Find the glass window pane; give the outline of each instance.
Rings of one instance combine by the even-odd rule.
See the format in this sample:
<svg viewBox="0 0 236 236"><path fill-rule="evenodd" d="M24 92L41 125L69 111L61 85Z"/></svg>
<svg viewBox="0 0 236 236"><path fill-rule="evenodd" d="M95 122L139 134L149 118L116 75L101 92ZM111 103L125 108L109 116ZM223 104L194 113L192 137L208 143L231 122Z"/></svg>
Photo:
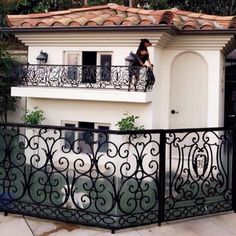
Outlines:
<svg viewBox="0 0 236 236"><path fill-rule="evenodd" d="M109 137L107 133L101 133L103 132L99 133L98 134L98 151L101 152L107 152L108 148L108 145ZM107 126L103 126L102 125L98 126L98 129L101 130L109 130L109 127Z"/></svg>
<svg viewBox="0 0 236 236"><path fill-rule="evenodd" d="M101 80L106 81L110 81L111 79L111 55L107 54L109 55L103 55L105 54L101 55Z"/></svg>
<svg viewBox="0 0 236 236"><path fill-rule="evenodd" d="M70 149L73 144L73 143L75 140L75 131L71 130L65 130L64 137L65 138L64 147L66 149ZM70 124L66 123L65 126L66 127L75 127L75 124Z"/></svg>
<svg viewBox="0 0 236 236"><path fill-rule="evenodd" d="M77 73L78 75L77 71L77 67L75 66L69 66L68 69L68 79L71 80L76 80L77 78Z"/></svg>
<svg viewBox="0 0 236 236"><path fill-rule="evenodd" d="M96 70L97 56L97 52L89 51L83 51L82 54L82 83L96 83Z"/></svg>
<svg viewBox="0 0 236 236"><path fill-rule="evenodd" d="M92 151L94 143L94 133L91 131L80 131L79 134L79 145L83 153L92 153ZM90 129L94 129L94 123L90 122L79 122L79 127L81 128Z"/></svg>
<svg viewBox="0 0 236 236"><path fill-rule="evenodd" d="M72 53L68 54L68 58L67 61L68 59L67 64L70 65L78 65L79 54L77 53Z"/></svg>

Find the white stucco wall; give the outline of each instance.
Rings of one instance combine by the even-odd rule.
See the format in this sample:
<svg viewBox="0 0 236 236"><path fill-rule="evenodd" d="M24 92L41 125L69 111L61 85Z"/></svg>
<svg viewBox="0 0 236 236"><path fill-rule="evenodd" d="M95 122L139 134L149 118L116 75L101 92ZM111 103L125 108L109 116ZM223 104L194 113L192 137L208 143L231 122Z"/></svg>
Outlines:
<svg viewBox="0 0 236 236"><path fill-rule="evenodd" d="M51 99L37 97L30 95L26 92L24 96L28 97L28 108L38 105L44 110L47 118L45 122L49 124L60 124L61 120L89 121L105 123L112 123L111 128L115 128L114 123L121 118L123 113L128 111L132 114L139 115L142 124L147 128L169 128L170 120L170 100L171 74L172 64L176 57L182 53L187 52L193 52L198 54L207 62L207 70L208 88L206 101L207 105L206 123L208 127L222 126L223 122L223 110L224 96L222 90L222 86L224 57L223 50L233 37L229 35L220 36L212 35L193 35L171 36L167 34L153 32L149 33L145 32L136 32L128 33L116 32L110 33L98 32L88 33L84 32L80 34L76 33L70 33L66 35L62 33L58 33L50 35L49 33L38 34L18 34L19 38L29 46L29 54L28 58L30 64L36 64L36 58L41 50L48 53L48 60L47 64L64 64L64 51L75 51L80 52L85 51L112 52L112 65L125 65L125 58L131 51L135 52L141 38L149 38L153 45L149 49L151 62L154 64L154 70L156 77L156 83L148 100L143 99L135 103L134 98L125 101L119 102L114 95L114 100L95 102L93 98L86 101L84 99L75 101L73 98L65 100L59 99L55 96ZM127 96L132 96L132 93L127 92ZM13 92L13 96L17 96L17 92ZM191 68L186 68L186 70L191 70Z"/></svg>
<svg viewBox="0 0 236 236"><path fill-rule="evenodd" d="M101 102L101 104L91 101L83 102L80 104L86 104L86 106L81 109L81 105L79 106L78 113L83 112L88 107L93 107L93 112L96 110L100 111L99 107L104 106L103 110L105 113L107 108L109 112L115 107L110 104L116 104L116 108L119 107L119 112L115 109L114 113L118 113L114 117L108 112L104 121L101 120L104 118L98 118L98 121L104 123L112 123L113 119L118 120L117 117L121 117L124 112L128 111L132 114L135 110L135 114L143 117L141 122L145 123L145 127L152 128L169 128L170 108L171 67L173 62L177 56L187 51L185 50L164 49L157 47L152 47L150 50L151 60L153 63L157 81L153 90L153 94L150 104L139 104ZM194 52L202 56L206 62L208 67L208 84L207 107L207 126L214 127L222 125L222 100L223 100L221 84L222 84L222 63L224 60L222 53L216 50L191 50ZM113 65L124 65L124 57L121 55L127 55L127 52L136 50L135 48L131 49L126 47L122 48L114 48L108 47L100 48L96 47L92 48L80 48L81 51L93 50L104 51L114 51L113 61ZM48 62L50 64L63 64L63 51L67 50L69 51L74 49L72 48L56 48L47 48L46 50L51 56ZM66 113L71 115L73 118L74 107L69 105L75 103L75 101L66 101L60 100L60 103L68 104L60 107L54 105L60 110L67 109ZM45 112L49 110L55 110L54 113L58 114L53 105L52 104L48 110L49 100L41 99L40 106L44 107ZM30 49L30 57L33 61L29 63L34 63L35 56L39 52L40 48L34 47ZM51 124L55 123L59 125L58 120L52 120L58 117L59 116L53 116L44 121ZM36 99L29 99L28 108L32 107ZM50 103L57 103L58 100L52 99ZM90 120L89 116L85 112L85 116ZM62 61L58 63L58 57ZM126 96L134 96L127 93ZM186 68L186 70L191 70L191 68ZM61 120L71 120L63 118ZM68 110L70 106L71 111ZM74 118L72 120L79 120ZM127 103L129 100L127 97ZM146 113L148 116L146 119Z"/></svg>
<svg viewBox="0 0 236 236"><path fill-rule="evenodd" d="M222 104L224 100L224 97L222 93L222 78L223 74L222 70L222 66L224 62L224 56L220 51L216 50L191 50L191 52L195 52L202 56L205 60L207 64L208 68L208 83L207 106L207 115L206 113L208 127L217 127L222 125L222 120L224 115L222 111ZM182 50L169 50L167 49L163 51L161 58L162 60L160 73L158 77L162 79L159 82L159 90L160 100L163 101L159 104L160 113L162 114L160 118L160 122L158 126L165 128L169 128L169 120L171 107L170 106L170 97L171 75L171 66L173 61L176 57L182 53L190 51ZM191 68L186 68L186 70L191 70ZM190 97L185 99L191 99Z"/></svg>
<svg viewBox="0 0 236 236"><path fill-rule="evenodd" d="M46 119L43 123L50 124L60 125L62 120L73 121L82 121L106 123L111 124L111 129L118 129L113 125L123 117L123 113L128 112L131 114L138 115L140 124L136 125L143 125L147 128L152 128L157 127L157 116L155 108L152 104L153 98L154 93L149 92L145 93L143 91L134 93L134 92L111 90L104 90L99 94L99 90L95 89L88 89L86 94L81 90L73 92L75 90L68 88L62 92L63 88L58 89L55 95L56 87L52 93L46 89L42 93L41 88L37 91L25 88L12 88L12 96L24 96L28 97L27 108L31 109L35 106L39 106L45 113ZM48 59L47 64L58 64L56 65L65 64L64 56L64 52L79 52L88 51L107 52L112 53L112 65L123 66L125 65L125 57L127 57L131 51L136 52L141 38L149 38L153 45L152 47L149 47L150 59L154 65L154 69L157 74L159 65L158 64L156 52L156 43L158 35L157 34L153 40L147 35L141 35L143 36L132 38L131 36L132 42L128 42L129 38L127 38L126 42L122 42L125 38L112 43L106 41L110 38L94 41L92 45L86 41L69 45L66 39L59 45L48 42L33 44L35 45L29 45L28 53L29 51L28 59L30 64L37 64L36 58L41 50L48 53ZM156 91L157 83L155 84L153 91ZM60 95L65 100L59 99ZM52 99L46 99L51 96ZM121 37L116 35L117 38ZM75 113L75 107L77 108Z"/></svg>
<svg viewBox="0 0 236 236"><path fill-rule="evenodd" d="M150 129L152 126L152 112L150 104L117 103L111 102L105 102L83 101L68 100L52 99L36 99L31 98L27 100L27 105L28 109L33 109L34 106L37 106L44 111L45 118L44 124L55 125L61 125L62 121L66 121L79 122L79 121L86 122L102 123L110 125L110 129L118 130L118 129L115 125L120 119L124 117L123 113L129 112L129 113L140 117L137 123L138 126L144 125L145 129Z"/></svg>
<svg viewBox="0 0 236 236"><path fill-rule="evenodd" d="M128 46L105 46L107 45L101 46L82 46L78 47L72 46L74 47L64 46L53 46L55 47L49 46L38 46L30 47L29 50L29 59L28 59L30 64L37 64L37 62L36 58L39 54L41 50L48 53L48 59L47 64L55 64L60 65L64 64L64 52L69 52L67 51L76 52L90 51L103 52L111 52L112 54L112 65L123 66L125 65L125 59L129 54L132 50L135 53L137 49L139 42L140 41L137 41L137 45L132 47ZM152 60L153 62L154 54L154 49L155 48L151 47L149 49L151 62Z"/></svg>

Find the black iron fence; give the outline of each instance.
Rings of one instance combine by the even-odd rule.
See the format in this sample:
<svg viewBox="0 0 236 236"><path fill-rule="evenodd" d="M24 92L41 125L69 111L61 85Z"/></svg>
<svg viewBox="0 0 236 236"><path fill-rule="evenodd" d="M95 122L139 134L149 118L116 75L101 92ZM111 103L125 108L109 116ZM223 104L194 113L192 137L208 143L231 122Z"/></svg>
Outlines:
<svg viewBox="0 0 236 236"><path fill-rule="evenodd" d="M172 130L148 130L124 132L104 130L90 130L66 127L48 126L30 126L19 124L0 124L0 211L27 215L105 228L113 230L156 223L160 224L167 221L228 211L235 210L235 153L235 130L219 128Z"/></svg>
<svg viewBox="0 0 236 236"><path fill-rule="evenodd" d="M17 66L13 72L13 75L17 80L18 85L29 86L61 87L88 88L127 89L125 90L131 89L143 91L151 90L153 86L148 84L147 71L148 71L146 67L132 67L132 68L125 66L93 66L71 65L38 65L28 64L26 65L21 65ZM138 79L136 80L135 75Z"/></svg>

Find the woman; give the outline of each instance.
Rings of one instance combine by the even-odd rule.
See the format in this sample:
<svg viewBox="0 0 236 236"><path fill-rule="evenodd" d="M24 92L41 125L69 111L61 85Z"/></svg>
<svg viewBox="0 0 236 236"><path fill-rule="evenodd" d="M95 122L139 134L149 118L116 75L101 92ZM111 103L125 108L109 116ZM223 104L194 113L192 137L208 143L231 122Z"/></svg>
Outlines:
<svg viewBox="0 0 236 236"><path fill-rule="evenodd" d="M141 66L146 67L152 68L153 66L150 61L149 57L149 53L147 48L152 45L148 39L141 39L139 46L135 55L135 58L130 68L129 73L129 82L128 91L130 91L130 87L132 80L133 75L135 77L135 81L134 86L136 92L137 90L137 85L139 77L139 71ZM147 65L145 64L147 61Z"/></svg>

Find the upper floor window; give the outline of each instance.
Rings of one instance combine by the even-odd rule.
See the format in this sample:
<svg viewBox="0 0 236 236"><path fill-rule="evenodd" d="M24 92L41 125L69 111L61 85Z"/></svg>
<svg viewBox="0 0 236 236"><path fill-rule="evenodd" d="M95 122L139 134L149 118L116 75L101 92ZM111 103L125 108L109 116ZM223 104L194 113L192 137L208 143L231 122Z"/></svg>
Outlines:
<svg viewBox="0 0 236 236"><path fill-rule="evenodd" d="M85 83L96 83L97 79L101 80L102 81L110 81L111 79L111 74L112 56L112 52L107 52L87 51L83 51L79 52L73 51L65 51L64 54L64 61L66 65L72 65L68 67L68 76L71 80L79 78L78 77L78 72L77 67L74 66L77 65L82 65L82 82Z"/></svg>
<svg viewBox="0 0 236 236"><path fill-rule="evenodd" d="M100 79L104 81L110 81L111 79L111 72L112 58L111 54L103 53L98 53L98 63L100 66L101 73L100 74L101 78Z"/></svg>

